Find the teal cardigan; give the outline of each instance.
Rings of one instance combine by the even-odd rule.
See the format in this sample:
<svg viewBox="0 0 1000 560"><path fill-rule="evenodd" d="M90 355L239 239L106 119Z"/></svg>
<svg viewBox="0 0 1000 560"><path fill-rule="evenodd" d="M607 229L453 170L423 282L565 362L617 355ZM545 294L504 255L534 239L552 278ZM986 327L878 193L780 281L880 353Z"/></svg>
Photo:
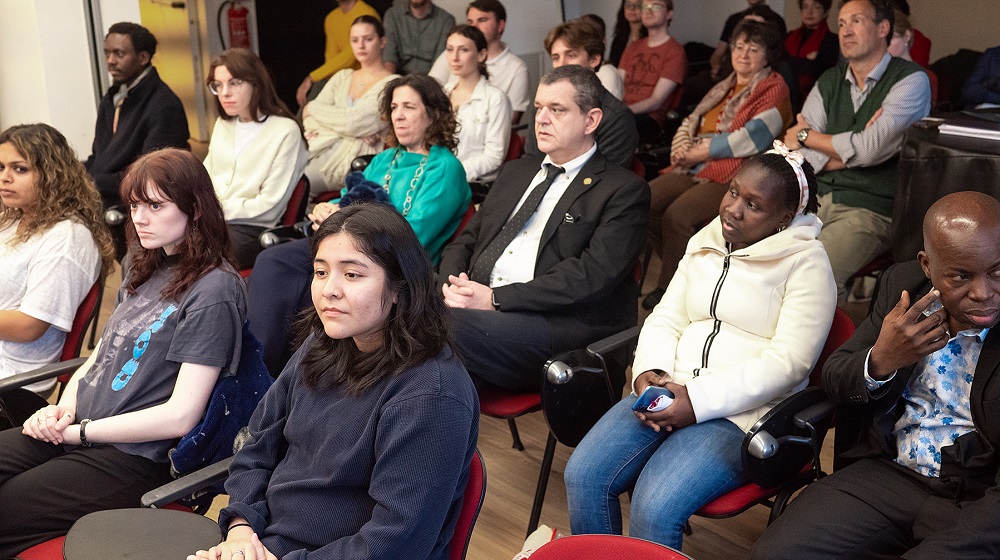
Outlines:
<svg viewBox="0 0 1000 560"><path fill-rule="evenodd" d="M410 209L405 217L413 229L418 239L436 266L444 247L455 232L471 201L471 193L462 164L445 146L436 145L431 147L424 171L413 192ZM363 172L367 179L381 185L396 152L400 151L392 170L389 187L389 198L398 211L403 212L406 195L423 155L408 152L401 147L386 150L375 156Z"/></svg>

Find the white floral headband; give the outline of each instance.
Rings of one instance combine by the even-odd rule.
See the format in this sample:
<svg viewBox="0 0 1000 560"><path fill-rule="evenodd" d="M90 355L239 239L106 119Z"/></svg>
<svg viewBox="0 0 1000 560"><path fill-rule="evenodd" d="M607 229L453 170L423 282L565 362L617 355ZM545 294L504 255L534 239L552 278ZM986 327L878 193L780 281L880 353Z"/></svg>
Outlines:
<svg viewBox="0 0 1000 560"><path fill-rule="evenodd" d="M795 173L798 183L800 192L799 203L795 214L801 214L809 202L809 188L807 179L803 169L804 158L800 153L789 149L781 140L774 140L773 145L773 149L765 152L771 154L776 154L782 156L789 164Z"/></svg>

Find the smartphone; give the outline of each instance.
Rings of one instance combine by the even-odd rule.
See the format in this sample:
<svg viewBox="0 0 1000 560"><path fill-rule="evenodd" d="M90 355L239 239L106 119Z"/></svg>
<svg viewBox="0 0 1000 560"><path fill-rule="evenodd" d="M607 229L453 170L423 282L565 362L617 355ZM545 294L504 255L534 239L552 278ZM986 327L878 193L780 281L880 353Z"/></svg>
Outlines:
<svg viewBox="0 0 1000 560"><path fill-rule="evenodd" d="M923 316L928 317L944 307L939 298L931 302L927 308L922 311Z"/></svg>
<svg viewBox="0 0 1000 560"><path fill-rule="evenodd" d="M667 408L674 401L675 396L670 390L664 387L649 385L640 395L632 407L633 411L648 412L656 412Z"/></svg>

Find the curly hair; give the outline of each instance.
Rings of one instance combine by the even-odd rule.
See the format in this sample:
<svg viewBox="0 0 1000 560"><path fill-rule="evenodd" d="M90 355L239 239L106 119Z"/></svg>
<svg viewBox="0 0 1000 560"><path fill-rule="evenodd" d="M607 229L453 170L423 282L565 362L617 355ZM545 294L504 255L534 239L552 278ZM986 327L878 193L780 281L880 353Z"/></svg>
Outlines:
<svg viewBox="0 0 1000 560"><path fill-rule="evenodd" d="M12 240L12 244L23 243L34 235L45 232L63 220L72 220L86 227L90 231L101 257L101 279L111 270L114 260L114 247L110 234L104 221L102 200L93 181L65 138L59 131L47 124L38 123L13 126L0 134L0 144L10 143L37 174L37 200L34 206L40 211L31 213L30 220L24 220ZM0 229L7 227L24 216L23 209L9 207L0 202Z"/></svg>
<svg viewBox="0 0 1000 560"><path fill-rule="evenodd" d="M201 277L227 262L233 264L228 254L229 236L221 205L215 193L211 178L201 161L186 150L167 148L146 154L134 162L128 169L120 187L121 198L126 204L164 202L163 198L172 202L189 218L184 237L178 248L179 261L175 266L175 275L160 293L164 298L175 300ZM162 249L143 249L131 218L126 223L126 234L132 256L130 274L125 286L128 294L134 294L137 288L147 281L167 259ZM162 197L155 194L152 189L160 191Z"/></svg>
<svg viewBox="0 0 1000 560"><path fill-rule="evenodd" d="M456 133L458 128L457 121L449 100L439 83L429 76L420 74L410 74L391 80L380 95L379 102L379 111L382 120L392 124L392 100L395 89L405 86L409 87L418 93L424 105L431 123L425 135L425 143L428 148L435 145L443 145L454 152L458 144ZM391 125L387 131L386 146L391 147L397 146L399 142Z"/></svg>
<svg viewBox="0 0 1000 560"><path fill-rule="evenodd" d="M381 330L381 343L378 351L362 352L351 338L334 339L327 335L315 308L304 310L296 326L300 344L312 336L312 342L302 362L304 379L307 386L322 390L340 386L345 393L359 396L387 377L398 375L434 357L446 346L451 346L451 315L435 282L433 266L408 222L393 208L379 203L360 203L350 205L336 212L323 222L311 241L313 258L323 241L336 234L344 233L352 239L355 247L385 272L386 282L383 298L384 305L391 306L384 326ZM391 302L394 294L397 302Z"/></svg>

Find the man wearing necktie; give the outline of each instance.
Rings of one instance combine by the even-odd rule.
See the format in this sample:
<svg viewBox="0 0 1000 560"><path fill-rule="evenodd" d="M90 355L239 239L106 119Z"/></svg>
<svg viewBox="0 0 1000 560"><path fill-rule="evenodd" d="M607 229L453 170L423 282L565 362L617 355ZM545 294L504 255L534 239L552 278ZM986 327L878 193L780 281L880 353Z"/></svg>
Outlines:
<svg viewBox="0 0 1000 560"><path fill-rule="evenodd" d="M558 68L542 78L535 99L536 115L534 131L542 157L524 157L503 166L485 201L459 237L444 250L438 273L446 303L453 308L455 320L454 341L473 380L515 391L538 391L543 363L554 354L582 346L634 325L637 319L637 287L632 271L642 243L649 203L649 185L633 173L606 160L597 150L593 135L602 118L600 83L593 71L572 65Z"/></svg>

